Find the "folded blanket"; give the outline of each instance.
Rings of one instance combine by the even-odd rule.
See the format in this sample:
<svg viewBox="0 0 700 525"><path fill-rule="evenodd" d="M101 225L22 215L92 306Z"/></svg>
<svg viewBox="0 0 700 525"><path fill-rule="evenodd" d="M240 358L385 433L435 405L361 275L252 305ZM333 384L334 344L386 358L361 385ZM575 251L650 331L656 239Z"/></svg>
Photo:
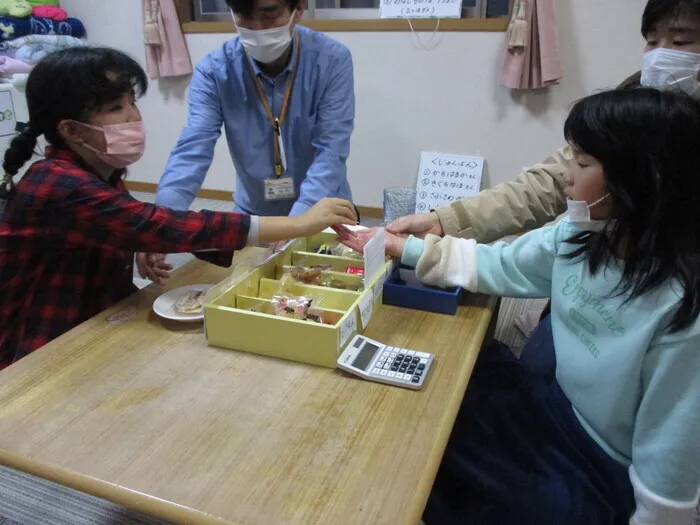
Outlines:
<svg viewBox="0 0 700 525"><path fill-rule="evenodd" d="M66 11L60 7L56 7L48 5L38 5L33 8L32 12L33 16L41 18L48 18L57 21L64 21L68 19L68 15Z"/></svg>
<svg viewBox="0 0 700 525"><path fill-rule="evenodd" d="M0 56L0 75L5 76L10 76L14 74L21 74L28 73L32 70L32 66L24 62L8 57L4 56Z"/></svg>
<svg viewBox="0 0 700 525"><path fill-rule="evenodd" d="M0 41L14 39L29 35L63 35L72 36L76 38L83 38L87 35L83 24L79 19L71 18L61 21L31 16L27 18L0 17Z"/></svg>
<svg viewBox="0 0 700 525"><path fill-rule="evenodd" d="M19 60L31 65L34 65L47 55L58 50L73 47L85 47L88 45L86 40L63 35L31 35L8 41L0 42L0 54Z"/></svg>
<svg viewBox="0 0 700 525"><path fill-rule="evenodd" d="M23 18L32 14L32 6L25 0L0 0L0 15L6 15Z"/></svg>

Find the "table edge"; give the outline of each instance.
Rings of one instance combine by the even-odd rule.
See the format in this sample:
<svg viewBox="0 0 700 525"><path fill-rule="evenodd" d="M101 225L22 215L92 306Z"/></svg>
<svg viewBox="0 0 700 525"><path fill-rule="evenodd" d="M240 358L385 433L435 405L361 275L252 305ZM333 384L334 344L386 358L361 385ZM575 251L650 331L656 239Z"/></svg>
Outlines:
<svg viewBox="0 0 700 525"><path fill-rule="evenodd" d="M154 517L185 525L243 525L236 522L229 521L165 500L114 484L89 476L73 472L54 465L46 464L0 448L0 465L82 492L138 512Z"/></svg>
<svg viewBox="0 0 700 525"><path fill-rule="evenodd" d="M447 419L453 422L448 425L440 423L438 436L435 441L415 492L410 509L406 515L410 524L420 524L424 510L434 482L460 406L470 379L472 371L483 344L491 323L496 321L495 312L500 297L490 295L487 304L482 307L478 329L473 333L479 337L472 337L465 349L473 358L465 361L458 375L463 378L455 387L449 400L443 408L442 423ZM476 340L479 347L473 352Z"/></svg>

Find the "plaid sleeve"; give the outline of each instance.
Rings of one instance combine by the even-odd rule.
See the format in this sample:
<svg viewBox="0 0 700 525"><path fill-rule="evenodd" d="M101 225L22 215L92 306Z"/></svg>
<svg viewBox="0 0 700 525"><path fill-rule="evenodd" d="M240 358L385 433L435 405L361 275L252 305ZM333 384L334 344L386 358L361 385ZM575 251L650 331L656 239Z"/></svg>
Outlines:
<svg viewBox="0 0 700 525"><path fill-rule="evenodd" d="M126 251L170 253L217 249L230 251L245 247L250 225L250 217L244 214L206 211L198 212L176 211L136 200L126 192L97 179L81 180L60 200L61 215L68 223L66 241L97 246L109 246Z"/></svg>

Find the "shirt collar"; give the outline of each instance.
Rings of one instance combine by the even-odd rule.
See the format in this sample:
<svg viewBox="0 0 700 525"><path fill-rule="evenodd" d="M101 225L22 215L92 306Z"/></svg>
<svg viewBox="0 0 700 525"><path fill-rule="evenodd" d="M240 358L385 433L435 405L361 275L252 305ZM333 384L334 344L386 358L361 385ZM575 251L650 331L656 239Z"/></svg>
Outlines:
<svg viewBox="0 0 700 525"><path fill-rule="evenodd" d="M93 168L76 153L68 147L47 146L45 150L45 155L47 159L64 161L72 164L94 175L99 177ZM123 179L126 173L126 169L115 170L115 171L107 182L114 187L119 181Z"/></svg>
<svg viewBox="0 0 700 525"><path fill-rule="evenodd" d="M279 76L291 74L295 65L297 58L296 47L300 38L299 31L295 28L292 38L291 53L291 58L285 68L280 72ZM242 51L245 57L250 63L256 76L259 77L269 78L260 68L257 62L249 57L248 57L242 44L241 45Z"/></svg>

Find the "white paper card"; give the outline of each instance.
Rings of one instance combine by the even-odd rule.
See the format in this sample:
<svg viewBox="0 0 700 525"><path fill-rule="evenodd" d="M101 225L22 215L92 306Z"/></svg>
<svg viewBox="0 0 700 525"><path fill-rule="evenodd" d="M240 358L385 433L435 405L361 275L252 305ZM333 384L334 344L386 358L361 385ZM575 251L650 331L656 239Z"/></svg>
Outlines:
<svg viewBox="0 0 700 525"><path fill-rule="evenodd" d="M7 136L15 134L16 130L16 119L12 95L11 91L3 90L0 93L0 136Z"/></svg>
<svg viewBox="0 0 700 525"><path fill-rule="evenodd" d="M354 310L348 314L343 322L340 327L340 344L341 348L344 347L348 340L357 330L357 325L356 316Z"/></svg>
<svg viewBox="0 0 700 525"><path fill-rule="evenodd" d="M382 268L385 262L385 230L381 227L372 239L364 246L364 282L368 285L374 278Z"/></svg>
<svg viewBox="0 0 700 525"><path fill-rule="evenodd" d="M479 192L483 170L484 159L479 157L422 152L416 188L416 213L424 213L442 205L447 204L459 199L475 195Z"/></svg>
<svg viewBox="0 0 700 525"><path fill-rule="evenodd" d="M374 297L373 292L374 289L370 290L367 290L363 295L360 300L359 305L362 328L364 330L367 326L371 318L373 310Z"/></svg>
<svg viewBox="0 0 700 525"><path fill-rule="evenodd" d="M381 0L380 5L380 18L460 18L462 9L462 0Z"/></svg>

